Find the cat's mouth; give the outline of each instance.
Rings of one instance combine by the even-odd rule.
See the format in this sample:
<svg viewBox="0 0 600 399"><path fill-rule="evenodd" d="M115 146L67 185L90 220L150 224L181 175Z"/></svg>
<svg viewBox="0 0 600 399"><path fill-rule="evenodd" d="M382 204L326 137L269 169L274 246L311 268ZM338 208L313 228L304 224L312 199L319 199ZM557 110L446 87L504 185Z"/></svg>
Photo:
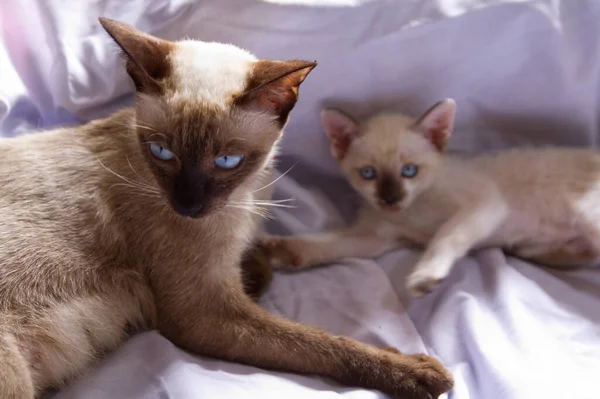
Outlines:
<svg viewBox="0 0 600 399"><path fill-rule="evenodd" d="M382 199L384 198L379 198L376 202L377 207L382 210L385 211L389 212L398 211L402 209L402 202L403 204L402 198L397 198L389 199L391 198Z"/></svg>
<svg viewBox="0 0 600 399"><path fill-rule="evenodd" d="M210 207L205 204L198 204L186 206L177 203L172 201L172 208L175 212L181 216L196 219L200 218L207 215L211 211Z"/></svg>
<svg viewBox="0 0 600 399"><path fill-rule="evenodd" d="M402 207L400 203L395 203L391 204L385 203L379 203L379 206L382 210L390 212L394 211L398 211L402 209Z"/></svg>

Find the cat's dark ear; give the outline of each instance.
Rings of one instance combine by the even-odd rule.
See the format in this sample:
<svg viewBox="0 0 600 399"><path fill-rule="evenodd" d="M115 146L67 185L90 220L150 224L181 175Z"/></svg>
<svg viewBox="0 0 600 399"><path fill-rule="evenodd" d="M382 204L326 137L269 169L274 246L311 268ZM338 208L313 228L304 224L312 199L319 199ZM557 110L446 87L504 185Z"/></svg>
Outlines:
<svg viewBox="0 0 600 399"><path fill-rule="evenodd" d="M456 102L452 99L444 99L435 104L424 113L415 123L416 129L423 133L440 152L444 150L451 135L453 130L454 121L456 110Z"/></svg>
<svg viewBox="0 0 600 399"><path fill-rule="evenodd" d="M254 65L249 75L244 92L236 101L237 105L253 109L274 116L282 127L287 121L289 113L293 108L298 98L299 86L317 64L314 62L298 60L284 61L258 60Z"/></svg>
<svg viewBox="0 0 600 399"><path fill-rule="evenodd" d="M360 126L353 118L338 109L332 108L326 108L321 111L321 122L323 126L330 143L330 150L332 154L337 160L341 160L345 155L352 141L360 133Z"/></svg>
<svg viewBox="0 0 600 399"><path fill-rule="evenodd" d="M122 50L127 59L126 64L127 71L134 83L137 91L149 94L162 94L162 88L161 81L170 74L170 64L167 58L173 47L172 43L152 36L141 31L127 24L105 18L99 18L100 23Z"/></svg>

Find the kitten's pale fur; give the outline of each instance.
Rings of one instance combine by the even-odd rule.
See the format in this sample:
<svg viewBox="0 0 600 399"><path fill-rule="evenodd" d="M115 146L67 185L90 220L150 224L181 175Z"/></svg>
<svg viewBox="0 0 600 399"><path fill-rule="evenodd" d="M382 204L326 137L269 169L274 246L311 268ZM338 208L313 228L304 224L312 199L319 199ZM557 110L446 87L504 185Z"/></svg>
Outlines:
<svg viewBox="0 0 600 399"><path fill-rule="evenodd" d="M262 204L270 198L273 152L298 96L298 87L316 64L312 62L259 60L234 46L193 41L171 42L152 37L124 24L102 18L101 23L124 51L128 72L136 86L136 106L79 127L48 131L0 141L0 334L0 399L31 399L49 387L59 387L95 359L127 338L128 327L155 328L177 345L192 352L271 369L323 375L347 384L378 389L398 397L421 399L436 397L452 387L452 378L439 362L424 355L404 355L392 349L379 349L268 314L244 293L241 259L257 235ZM229 169L219 168L215 160L223 155L244 155L239 164ZM174 157L157 157L167 151Z"/></svg>
<svg viewBox="0 0 600 399"><path fill-rule="evenodd" d="M445 146L451 134L455 112L455 102L449 98L436 104L417 120L398 114L379 114L362 126L341 111L332 109L324 110L321 116L325 131L330 140L332 154L338 161L341 169L355 189L367 200L356 224L346 230L292 237L271 237L262 243L270 249L272 261L286 266L303 267L330 262L342 257L374 257L388 250L408 245L425 246L424 254L406 281L408 292L415 297L426 294L442 279L447 276L455 262L473 248L501 247L511 254L550 266L571 267L594 265L600 256L600 154L592 149L559 148L519 149L467 158L443 154ZM415 176L402 176L403 167L411 164L419 168ZM361 174L361 168L374 168L376 176L366 180Z"/></svg>

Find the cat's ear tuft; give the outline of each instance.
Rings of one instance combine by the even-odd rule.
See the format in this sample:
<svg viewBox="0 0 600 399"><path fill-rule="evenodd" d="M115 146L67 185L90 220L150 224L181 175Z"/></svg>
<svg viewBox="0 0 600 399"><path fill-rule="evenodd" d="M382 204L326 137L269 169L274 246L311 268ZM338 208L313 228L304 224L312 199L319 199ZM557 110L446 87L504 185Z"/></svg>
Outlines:
<svg viewBox="0 0 600 399"><path fill-rule="evenodd" d="M416 128L425 135L440 152L444 150L451 135L453 130L454 121L456 110L456 102L452 99L445 99L435 104L426 111L415 123Z"/></svg>
<svg viewBox="0 0 600 399"><path fill-rule="evenodd" d="M250 108L274 116L282 127L287 121L289 113L293 108L298 98L299 87L306 77L316 66L316 62L299 60L283 61L259 60L254 65L248 77L244 93L236 101L237 105Z"/></svg>
<svg viewBox="0 0 600 399"><path fill-rule="evenodd" d="M121 49L127 60L126 65L128 73L132 79L138 92L142 92L148 94L162 94L162 89L161 81L169 75L170 71L170 64L168 57L174 46L171 42L154 37L139 30L130 25L106 18L99 18L100 23L107 32L118 45Z"/></svg>
<svg viewBox="0 0 600 399"><path fill-rule="evenodd" d="M360 128L358 123L351 117L338 109L332 108L326 108L321 111L321 122L323 126L330 143L330 150L333 156L338 160L343 159L353 139L359 134Z"/></svg>

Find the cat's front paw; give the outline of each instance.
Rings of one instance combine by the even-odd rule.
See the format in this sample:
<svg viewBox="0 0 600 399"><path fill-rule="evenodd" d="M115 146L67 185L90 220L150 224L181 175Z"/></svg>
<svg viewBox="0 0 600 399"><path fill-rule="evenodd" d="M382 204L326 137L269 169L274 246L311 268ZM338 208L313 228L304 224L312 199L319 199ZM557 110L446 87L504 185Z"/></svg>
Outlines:
<svg viewBox="0 0 600 399"><path fill-rule="evenodd" d="M377 375L372 377L376 380L370 385L389 394L394 398L411 399L434 399L453 388L454 382L451 373L438 360L423 354L406 355L394 348L385 348L384 350L387 354L381 362ZM361 370L364 378L364 370Z"/></svg>
<svg viewBox="0 0 600 399"><path fill-rule="evenodd" d="M272 264L287 268L300 268L306 266L306 265L294 244L293 238L281 237L268 237L260 239L260 245L263 247L269 258Z"/></svg>
<svg viewBox="0 0 600 399"><path fill-rule="evenodd" d="M427 271L416 270L406 278L406 288L408 293L410 297L414 299L422 297L432 292L435 287L442 281L443 277L434 274Z"/></svg>

